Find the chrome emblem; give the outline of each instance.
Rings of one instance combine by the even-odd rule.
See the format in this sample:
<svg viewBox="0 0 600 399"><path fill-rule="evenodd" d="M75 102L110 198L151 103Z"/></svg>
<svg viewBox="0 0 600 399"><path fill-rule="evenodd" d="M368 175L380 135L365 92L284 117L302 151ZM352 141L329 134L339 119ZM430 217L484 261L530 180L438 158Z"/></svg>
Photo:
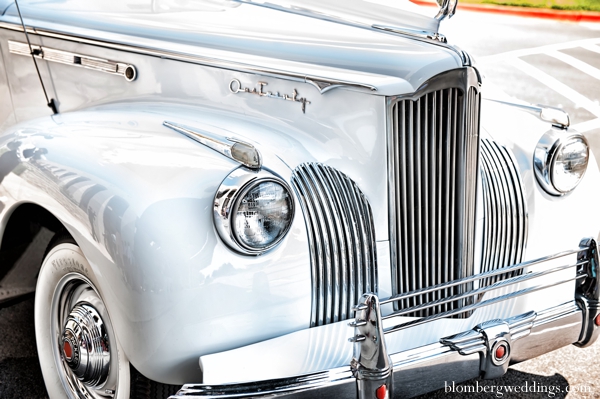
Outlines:
<svg viewBox="0 0 600 399"><path fill-rule="evenodd" d="M262 97L266 97L284 100L289 101L298 102L302 104L302 110L305 114L306 105L312 103L306 99L307 98L299 97L295 88L292 96L286 94L282 95L278 92L275 93L268 91L267 92L263 91L264 86L268 85L268 83L259 81L258 84L258 91L256 87L251 90L248 87L244 88L241 83L238 79L232 79L229 85L229 89L232 93L236 94L240 92L248 93L257 95Z"/></svg>

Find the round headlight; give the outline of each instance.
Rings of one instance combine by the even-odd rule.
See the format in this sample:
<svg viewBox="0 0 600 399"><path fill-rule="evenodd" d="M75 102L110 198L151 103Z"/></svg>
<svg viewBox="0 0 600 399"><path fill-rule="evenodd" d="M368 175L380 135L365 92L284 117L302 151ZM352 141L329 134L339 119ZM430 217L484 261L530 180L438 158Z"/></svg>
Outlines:
<svg viewBox="0 0 600 399"><path fill-rule="evenodd" d="M251 171L245 168L238 168L229 175L223 182L216 193L214 203L214 216L215 226L220 236L227 245L238 252L251 255L258 255L275 246L284 238L290 228L294 213L294 202L289 188L285 182L268 171L263 169L259 171Z"/></svg>
<svg viewBox="0 0 600 399"><path fill-rule="evenodd" d="M551 180L555 188L562 193L566 193L573 190L579 183L583 177L587 168L589 153L588 146L583 137L574 137L563 144L557 149L552 168Z"/></svg>
<svg viewBox="0 0 600 399"><path fill-rule="evenodd" d="M233 221L232 225L235 240L242 246L252 250L262 250L270 248L282 239L290 226L292 218L292 201L289 191L281 184L275 181L265 180L253 183L243 191L238 200L232 217Z"/></svg>
<svg viewBox="0 0 600 399"><path fill-rule="evenodd" d="M541 186L549 193L553 195L564 195L570 192L579 184L583 177L587 168L589 156L589 148L585 137L578 133L568 133L563 131L553 130L544 135L538 144L534 153L534 168L537 179Z"/></svg>

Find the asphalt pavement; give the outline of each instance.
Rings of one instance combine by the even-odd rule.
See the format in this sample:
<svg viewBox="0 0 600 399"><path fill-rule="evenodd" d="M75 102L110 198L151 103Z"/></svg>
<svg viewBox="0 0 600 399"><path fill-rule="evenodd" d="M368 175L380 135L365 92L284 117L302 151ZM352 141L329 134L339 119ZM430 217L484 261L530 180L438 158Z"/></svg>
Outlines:
<svg viewBox="0 0 600 399"><path fill-rule="evenodd" d="M487 81L511 96L531 103L558 106L569 112L573 126L586 135L596 156L600 161L600 24L564 22L549 20L460 11L451 20L442 22L442 31L451 42L473 54ZM426 396L450 398L464 397L467 390L476 390L483 386L530 387L535 384L552 388L552 392L520 393L467 393L470 397L534 398L557 398L600 397L600 342L588 348L580 349L572 346L511 367L507 375L500 379L491 381L473 380L454 388L454 393L443 389ZM46 394L37 357L33 326L33 297L0 309L0 398L45 398Z"/></svg>

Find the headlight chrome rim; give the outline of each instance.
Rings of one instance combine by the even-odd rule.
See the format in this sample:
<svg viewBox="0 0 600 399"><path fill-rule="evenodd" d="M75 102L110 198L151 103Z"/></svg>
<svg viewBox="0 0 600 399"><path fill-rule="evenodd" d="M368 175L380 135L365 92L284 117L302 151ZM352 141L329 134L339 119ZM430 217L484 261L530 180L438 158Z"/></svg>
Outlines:
<svg viewBox="0 0 600 399"><path fill-rule="evenodd" d="M563 196L568 194L574 190L580 183L584 176L589 164L589 145L585 136L577 132L565 132L564 130L552 129L542 136L536 147L534 154L534 171L538 182L547 193L556 196ZM585 145L586 149L585 164L584 171L574 184L569 188L562 187L556 182L554 177L556 164L558 156L567 146L576 141L580 141Z"/></svg>
<svg viewBox="0 0 600 399"><path fill-rule="evenodd" d="M226 245L233 250L239 253L247 255L260 255L276 247L288 234L295 215L295 203L292 192L288 184L282 179L270 171L264 168L258 171L248 169L242 166L236 169L227 176L221 184L215 195L214 203L213 216L215 227L219 235ZM273 182L281 185L288 194L289 198L289 207L290 219L288 224L279 236L271 243L263 247L253 247L246 244L239 239L235 231L234 219L241 201L247 193L258 185L265 182Z"/></svg>

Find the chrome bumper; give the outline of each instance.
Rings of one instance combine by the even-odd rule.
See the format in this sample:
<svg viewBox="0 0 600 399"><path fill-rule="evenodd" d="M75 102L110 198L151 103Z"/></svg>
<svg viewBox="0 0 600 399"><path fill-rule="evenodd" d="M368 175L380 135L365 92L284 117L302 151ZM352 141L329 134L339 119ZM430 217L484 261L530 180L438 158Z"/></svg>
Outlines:
<svg viewBox="0 0 600 399"><path fill-rule="evenodd" d="M381 300L372 294L364 294L361 301L355 308L356 318L350 325L355 328L355 336L349 340L355 343L354 356L350 365L333 369L286 378L247 383L214 385L187 384L175 395L169 398L257 398L293 396L294 398L315 397L374 398L411 397L443 387L446 381L462 382L477 377L496 378L506 374L509 364L526 360L570 344L583 347L592 344L597 339L600 329L597 324L600 320L600 272L596 242L592 239L586 239L575 250L481 274ZM480 323L472 329L441 339L436 343L397 353L388 356L384 336L390 333L452 315L476 309L564 283L573 280L577 281L573 300L541 311L531 311L505 319L495 319ZM564 270L574 269L569 278L519 289L504 295L468 305L459 309L383 328L383 321L418 309L403 309L381 318L380 305L427 292L482 280L492 276L520 270L528 271L531 266L577 253L577 262L541 271L525 273L442 300L446 302L479 296L483 293L555 273L565 276ZM419 309L438 305L440 300L418 306Z"/></svg>

